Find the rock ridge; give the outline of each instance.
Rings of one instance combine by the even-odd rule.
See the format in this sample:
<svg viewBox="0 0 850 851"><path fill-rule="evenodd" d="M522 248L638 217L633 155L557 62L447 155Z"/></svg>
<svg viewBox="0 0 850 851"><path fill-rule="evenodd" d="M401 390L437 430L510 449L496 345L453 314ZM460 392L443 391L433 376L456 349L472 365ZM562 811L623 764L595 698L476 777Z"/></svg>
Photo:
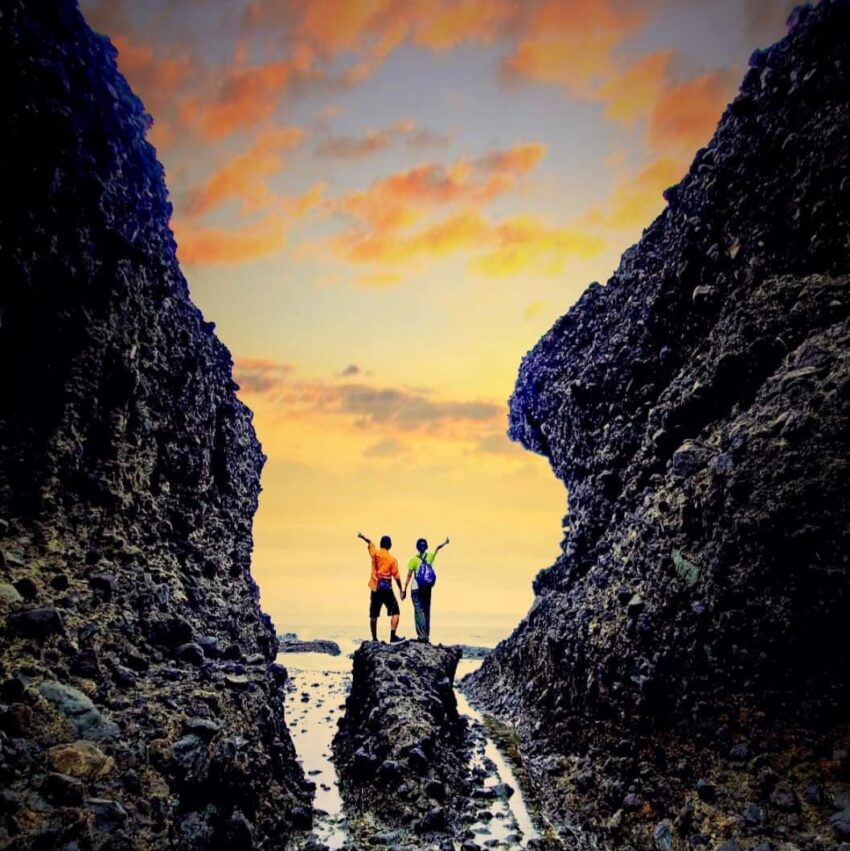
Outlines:
<svg viewBox="0 0 850 851"><path fill-rule="evenodd" d="M379 829L398 829L397 840L424 837L432 841L456 832L458 819L469 796L469 752L466 720L459 715L453 687L455 672L462 653L459 648L411 642L399 646L366 641L354 654L352 686L334 743L334 754L343 798L350 816L349 823L355 826L357 817L365 817L364 829L372 833Z"/></svg>
<svg viewBox="0 0 850 851"><path fill-rule="evenodd" d="M310 797L284 723L282 694L286 671L274 663L276 637L250 574L251 529L264 459L247 408L236 399L231 357L192 302L176 258L163 170L145 136L152 120L116 68L114 46L88 28L73 0L12 0L0 15L0 44L8 69L0 97L5 123L0 158L8 182L0 198L0 358L5 367L0 419L0 772L3 787L0 845L13 848L144 847L213 848L235 840L246 847L280 847Z"/></svg>
<svg viewBox="0 0 850 851"><path fill-rule="evenodd" d="M535 602L518 629L489 656L467 686L474 699L517 724L551 813L580 847L655 848L768 848L781 841L802 848L831 848L846 838L841 817L848 777L850 694L850 227L850 2L825 0L794 10L786 39L752 55L740 91L681 182L664 193L668 206L624 257L605 288L594 283L523 360L511 402L510 436L545 456L570 493L561 558L534 580Z"/></svg>

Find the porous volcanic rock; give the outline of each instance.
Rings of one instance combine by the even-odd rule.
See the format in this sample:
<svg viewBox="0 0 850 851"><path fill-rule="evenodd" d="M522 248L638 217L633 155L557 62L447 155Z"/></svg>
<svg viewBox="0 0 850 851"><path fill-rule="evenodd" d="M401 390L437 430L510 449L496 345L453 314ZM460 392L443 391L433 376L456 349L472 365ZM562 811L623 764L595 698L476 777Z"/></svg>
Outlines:
<svg viewBox="0 0 850 851"><path fill-rule="evenodd" d="M262 456L247 409L236 399L229 354L191 301L176 259L163 171L144 135L152 120L116 68L116 51L107 38L91 33L73 1L11 0L0 14L0 48L7 71L0 95L4 125L0 149L5 188L0 195L0 356L5 380L0 402L0 594L0 846L15 848L208 848L237 840L243 847L279 847L291 831L290 811L310 801L282 715L283 669L275 665L276 637L249 571Z"/></svg>
<svg viewBox="0 0 850 851"><path fill-rule="evenodd" d="M433 836L451 832L470 793L468 778L469 758L466 721L458 713L453 686L455 671L462 654L458 648L431 645L412 641L398 646L366 641L354 654L352 686L333 746L342 795L350 816L365 815L373 830L397 828L403 831L398 837Z"/></svg>
<svg viewBox="0 0 850 851"><path fill-rule="evenodd" d="M752 55L739 93L682 181L664 193L669 205L627 252L606 287L594 283L525 357L511 402L510 435L547 458L570 494L562 557L535 579L535 603L512 636L487 658L468 686L474 699L519 725L526 756L551 813L580 848L832 848L845 838L840 816L847 796L850 701L850 70L850 2L826 1L794 11L785 40Z"/></svg>

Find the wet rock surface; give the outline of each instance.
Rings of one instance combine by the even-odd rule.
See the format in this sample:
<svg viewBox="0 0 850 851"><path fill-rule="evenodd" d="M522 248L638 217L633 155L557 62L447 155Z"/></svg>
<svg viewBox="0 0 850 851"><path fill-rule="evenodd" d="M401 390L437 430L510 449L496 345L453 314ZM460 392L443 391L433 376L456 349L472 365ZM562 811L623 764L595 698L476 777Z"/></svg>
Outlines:
<svg viewBox="0 0 850 851"><path fill-rule="evenodd" d="M0 429L0 846L14 848L214 848L237 840L244 848L281 844L310 798L284 723L282 704L285 670L273 663L277 640L250 574L251 532L263 459L247 409L236 399L229 354L189 299L168 222L171 210L156 153L144 138L150 119L115 67L115 48L88 29L73 2L16 2L5 4L0 19L0 46L9 70L0 94L6 127L0 146L0 162L9 179L0 199L0 361L5 364Z"/></svg>
<svg viewBox="0 0 850 851"><path fill-rule="evenodd" d="M340 655L341 651L339 645L333 641L320 639L314 640L301 640L293 638L278 637L278 653L322 653L334 656Z"/></svg>
<svg viewBox="0 0 850 851"><path fill-rule="evenodd" d="M535 579L536 602L514 634L490 655L466 688L475 701L518 725L527 762L554 818L578 847L661 849L832 849L847 841L848 727L850 707L850 146L850 2L835 0L795 11L785 40L753 54L739 93L682 181L664 193L669 205L622 261L606 288L594 284L524 359L511 405L511 436L547 457L570 493L562 557Z"/></svg>
<svg viewBox="0 0 850 851"><path fill-rule="evenodd" d="M360 829L367 837L395 830L395 837L388 845L433 841L459 831L459 816L472 791L468 776L470 753L466 720L459 715L452 683L460 656L460 649L410 642L398 646L366 641L354 654L351 688L333 747L342 796L353 825L358 815L367 817Z"/></svg>

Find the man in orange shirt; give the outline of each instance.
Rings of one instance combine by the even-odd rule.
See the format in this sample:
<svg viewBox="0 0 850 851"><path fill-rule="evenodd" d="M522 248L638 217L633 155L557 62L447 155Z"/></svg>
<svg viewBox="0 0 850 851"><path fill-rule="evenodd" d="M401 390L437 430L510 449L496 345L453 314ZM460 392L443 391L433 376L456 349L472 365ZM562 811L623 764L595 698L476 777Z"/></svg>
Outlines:
<svg viewBox="0 0 850 851"><path fill-rule="evenodd" d="M357 536L367 543L372 566L369 584L371 591L370 608L369 612L372 640L377 641L377 622L382 606L386 607L387 612L391 617L391 643L400 643L407 640L397 635L397 629L400 617L400 609L392 589L392 578L396 581L400 594L403 593L397 561L389 552L392 545L391 538L386 535L381 538L380 548L376 548L372 541L359 532Z"/></svg>

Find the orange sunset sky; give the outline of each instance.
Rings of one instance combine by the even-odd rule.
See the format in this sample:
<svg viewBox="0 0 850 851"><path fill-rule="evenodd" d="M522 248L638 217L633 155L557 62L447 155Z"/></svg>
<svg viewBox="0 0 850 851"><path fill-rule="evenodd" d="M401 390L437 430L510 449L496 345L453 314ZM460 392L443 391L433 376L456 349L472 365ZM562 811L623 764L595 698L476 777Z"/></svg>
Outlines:
<svg viewBox="0 0 850 851"><path fill-rule="evenodd" d="M415 538L453 539L438 561L434 636L471 637L479 626L508 632L531 604L530 579L557 555L567 495L544 461L525 452L505 438L507 405L521 357L593 280L606 281L622 252L663 207L661 191L682 176L697 148L706 143L745 69L749 52L781 37L790 3L777 0L279 0L81 0L91 26L113 39L120 68L155 119L149 137L166 169L179 256L194 299L233 354L241 398L255 413L255 426L268 458L255 528L254 573L278 631L360 624L366 635L368 559L355 533L391 534L401 563L412 554ZM409 601L403 611L402 632L413 632Z"/></svg>

